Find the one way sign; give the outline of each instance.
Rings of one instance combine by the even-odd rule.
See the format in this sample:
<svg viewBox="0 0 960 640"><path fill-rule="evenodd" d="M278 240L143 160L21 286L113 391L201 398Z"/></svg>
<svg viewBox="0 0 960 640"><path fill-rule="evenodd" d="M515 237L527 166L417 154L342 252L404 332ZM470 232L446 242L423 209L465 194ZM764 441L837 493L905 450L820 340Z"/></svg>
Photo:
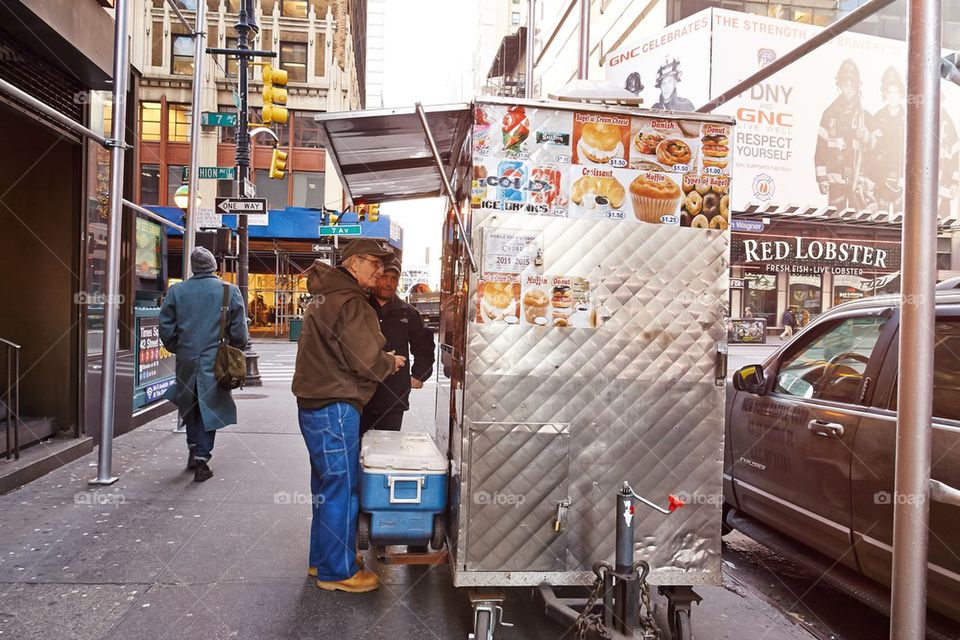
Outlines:
<svg viewBox="0 0 960 640"><path fill-rule="evenodd" d="M218 213L224 215L237 214L241 215L254 214L263 214L267 212L266 198L247 198L217 197L215 209Z"/></svg>

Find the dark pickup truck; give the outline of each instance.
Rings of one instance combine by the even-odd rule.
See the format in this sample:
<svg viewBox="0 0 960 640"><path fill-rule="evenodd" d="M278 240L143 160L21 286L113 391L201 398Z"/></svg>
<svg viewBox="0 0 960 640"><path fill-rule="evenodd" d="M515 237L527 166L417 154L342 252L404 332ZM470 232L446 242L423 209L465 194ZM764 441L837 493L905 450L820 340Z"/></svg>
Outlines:
<svg viewBox="0 0 960 640"><path fill-rule="evenodd" d="M878 297L841 305L824 314L761 364L739 369L732 378L727 397L724 488L725 513L755 521L880 584L890 586L894 503L907 497L894 496L894 469L897 409L899 297ZM935 496L930 506L928 607L960 622L960 510L952 487L960 487L960 292L937 291L936 302L932 484Z"/></svg>

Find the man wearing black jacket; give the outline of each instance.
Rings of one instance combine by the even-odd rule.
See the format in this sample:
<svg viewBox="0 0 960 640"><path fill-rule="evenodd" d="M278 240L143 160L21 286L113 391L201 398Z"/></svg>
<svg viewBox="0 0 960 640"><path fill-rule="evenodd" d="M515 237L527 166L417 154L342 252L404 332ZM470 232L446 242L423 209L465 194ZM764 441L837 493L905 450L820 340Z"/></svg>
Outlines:
<svg viewBox="0 0 960 640"><path fill-rule="evenodd" d="M376 311L379 318L381 332L387 340L384 349L406 358L406 365L379 384L373 397L365 406L361 416L360 435L372 429L400 431L404 412L409 408L409 396L411 389L420 389L432 374L435 355L435 345L432 332L426 328L418 311L412 306L398 298L396 293L401 271L399 260L395 258L386 264L369 298L370 303Z"/></svg>

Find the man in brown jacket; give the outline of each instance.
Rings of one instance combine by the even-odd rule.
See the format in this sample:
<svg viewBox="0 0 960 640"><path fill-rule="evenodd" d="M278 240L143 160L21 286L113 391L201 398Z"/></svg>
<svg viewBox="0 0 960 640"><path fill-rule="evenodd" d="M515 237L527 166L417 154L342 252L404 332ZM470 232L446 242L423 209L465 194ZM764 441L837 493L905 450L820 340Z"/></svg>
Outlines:
<svg viewBox="0 0 960 640"><path fill-rule="evenodd" d="M309 572L320 589L354 592L372 591L379 586L376 575L363 569L356 553L356 531L359 507L358 477L359 469L359 423L361 410L375 392L378 383L404 366L405 358L383 351L385 340L380 331L378 317L367 301L367 290L374 286L386 260L394 255L390 247L370 239L356 239L344 250L341 266L334 268L318 260L308 271L308 288L314 299L306 309L299 344L292 389L298 403L300 427L309 452L311 465L312 519L310 542Z"/></svg>

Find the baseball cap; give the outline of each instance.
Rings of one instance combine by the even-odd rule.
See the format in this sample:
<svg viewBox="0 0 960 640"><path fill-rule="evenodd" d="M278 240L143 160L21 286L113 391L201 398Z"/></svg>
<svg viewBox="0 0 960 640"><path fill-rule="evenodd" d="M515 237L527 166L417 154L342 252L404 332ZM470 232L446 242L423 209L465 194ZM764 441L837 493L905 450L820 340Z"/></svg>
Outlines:
<svg viewBox="0 0 960 640"><path fill-rule="evenodd" d="M392 258L385 260L384 272L385 271L395 270L398 274L402 272L402 268L400 260L395 254Z"/></svg>
<svg viewBox="0 0 960 640"><path fill-rule="evenodd" d="M393 250L385 242L373 239L363 238L351 240L349 245L342 251L342 261L350 257L356 255L366 255L383 259L386 264L388 258L392 258L394 254Z"/></svg>

